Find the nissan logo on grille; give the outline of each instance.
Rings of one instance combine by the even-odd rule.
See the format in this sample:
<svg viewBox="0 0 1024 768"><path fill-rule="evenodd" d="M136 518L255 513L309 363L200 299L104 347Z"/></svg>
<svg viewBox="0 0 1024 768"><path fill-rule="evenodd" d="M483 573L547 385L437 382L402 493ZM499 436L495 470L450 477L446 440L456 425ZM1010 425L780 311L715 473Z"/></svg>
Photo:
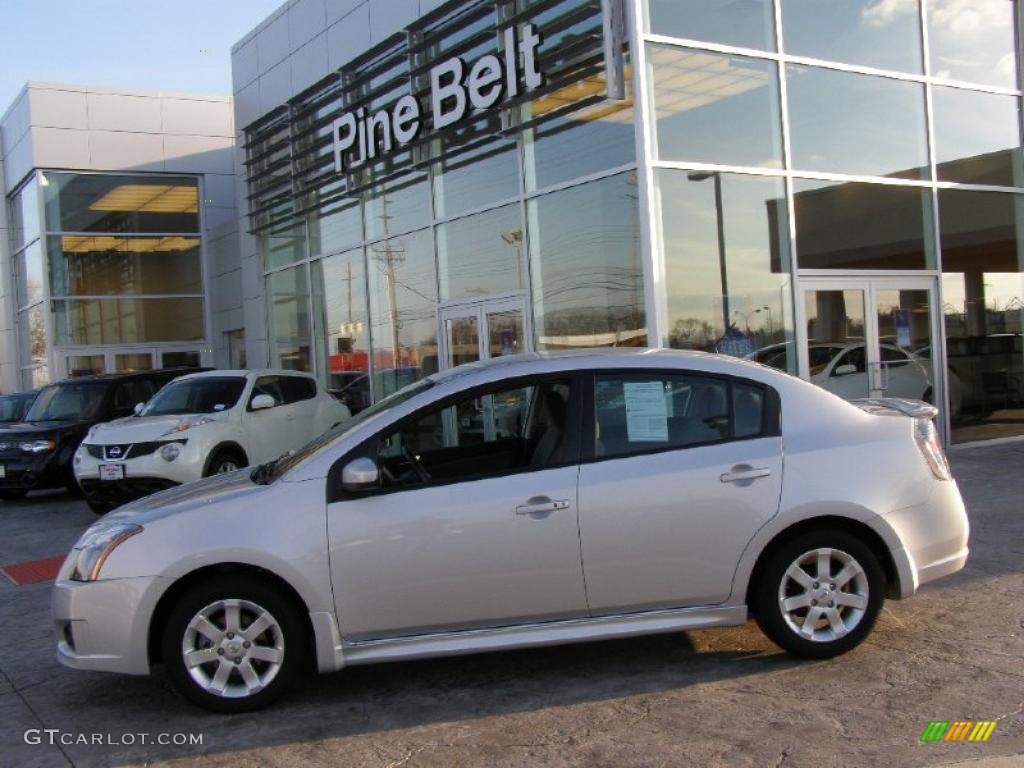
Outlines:
<svg viewBox="0 0 1024 768"><path fill-rule="evenodd" d="M107 458L115 459L120 458L127 453L128 446L113 445L106 448L106 452Z"/></svg>

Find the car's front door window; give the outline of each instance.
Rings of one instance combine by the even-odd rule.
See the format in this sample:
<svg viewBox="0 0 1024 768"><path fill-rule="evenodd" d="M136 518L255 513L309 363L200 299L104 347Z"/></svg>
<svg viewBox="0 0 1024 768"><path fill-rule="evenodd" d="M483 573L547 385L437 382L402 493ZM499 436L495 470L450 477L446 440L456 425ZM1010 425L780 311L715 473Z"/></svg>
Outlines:
<svg viewBox="0 0 1024 768"><path fill-rule="evenodd" d="M555 466L574 459L568 447L568 411L570 399L570 383L560 380L502 389L465 398L445 407L431 410L381 437L377 451L385 488L420 485L429 482L449 482L504 473Z"/></svg>

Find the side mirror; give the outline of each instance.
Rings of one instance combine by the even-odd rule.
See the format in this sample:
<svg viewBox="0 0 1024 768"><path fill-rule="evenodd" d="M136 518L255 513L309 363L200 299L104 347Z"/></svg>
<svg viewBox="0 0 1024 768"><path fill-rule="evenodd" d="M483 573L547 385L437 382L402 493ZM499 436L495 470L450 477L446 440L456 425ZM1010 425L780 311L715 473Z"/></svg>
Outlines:
<svg viewBox="0 0 1024 768"><path fill-rule="evenodd" d="M140 416L146 404L140 402L135 404L133 411L135 416Z"/></svg>
<svg viewBox="0 0 1024 768"><path fill-rule="evenodd" d="M263 410L275 407L277 404L273 396L266 394L259 394L252 398L250 404L251 410Z"/></svg>
<svg viewBox="0 0 1024 768"><path fill-rule="evenodd" d="M852 364L846 364L837 367L834 371L832 375L838 377L845 376L857 373L858 371L856 366Z"/></svg>
<svg viewBox="0 0 1024 768"><path fill-rule="evenodd" d="M361 457L351 461L342 469L342 486L345 491L354 493L373 489L380 486L380 473L376 462L369 458Z"/></svg>

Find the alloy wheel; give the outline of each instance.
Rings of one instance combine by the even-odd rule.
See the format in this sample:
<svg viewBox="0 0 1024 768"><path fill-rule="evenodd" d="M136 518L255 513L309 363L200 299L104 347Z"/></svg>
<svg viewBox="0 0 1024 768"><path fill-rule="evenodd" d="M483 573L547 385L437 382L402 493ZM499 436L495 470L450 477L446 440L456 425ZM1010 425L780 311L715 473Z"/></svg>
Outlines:
<svg viewBox="0 0 1024 768"><path fill-rule="evenodd" d="M869 604L870 591L868 577L864 569L853 556L839 549L822 547L807 551L795 559L785 571L778 590L778 606L786 625L800 637L813 642L826 643L846 636L858 626L864 617Z"/></svg>
<svg viewBox="0 0 1024 768"><path fill-rule="evenodd" d="M182 641L181 652L186 670L198 686L212 695L223 698L242 698L254 695L267 687L281 670L285 653L284 633L276 618L269 611L253 602L239 599L223 599L205 606L188 623Z"/></svg>

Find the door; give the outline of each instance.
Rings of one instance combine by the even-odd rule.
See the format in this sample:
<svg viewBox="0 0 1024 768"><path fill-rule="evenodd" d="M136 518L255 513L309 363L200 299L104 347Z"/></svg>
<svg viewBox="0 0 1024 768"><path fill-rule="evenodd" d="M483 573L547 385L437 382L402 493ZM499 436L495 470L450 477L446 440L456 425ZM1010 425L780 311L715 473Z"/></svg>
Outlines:
<svg viewBox="0 0 1024 768"><path fill-rule="evenodd" d="M529 351L527 327L526 296L521 291L511 295L445 304L439 311L439 337L441 341L441 366L445 369L468 363L521 353Z"/></svg>
<svg viewBox="0 0 1024 768"><path fill-rule="evenodd" d="M328 529L332 577L342 634L347 642L583 617L588 614L580 557L577 510L578 430L569 427L579 417L578 390L567 377L524 380L455 398L384 430L356 453L373 458L381 469L382 487L361 495L329 490ZM500 414L501 429L484 429L488 414ZM448 421L458 426L451 435L442 426Z"/></svg>
<svg viewBox="0 0 1024 768"><path fill-rule="evenodd" d="M274 459L288 451L303 444L300 422L296 417L295 406L287 402L282 381L284 377L275 375L257 377L249 397L243 417L243 422L247 436L247 443L246 447L250 464L258 464ZM275 406L267 409L253 410L251 404L254 397L262 394L269 395L274 398Z"/></svg>
<svg viewBox="0 0 1024 768"><path fill-rule="evenodd" d="M288 448L298 448L329 428L330 424L323 426L317 424L318 407L317 388L315 380L310 377L302 376L281 376L281 386L286 402L292 409L294 420L296 442Z"/></svg>
<svg viewBox="0 0 1024 768"><path fill-rule="evenodd" d="M595 375L593 422L584 428L593 434L592 459L581 465L579 498L581 546L590 607L594 616L723 603L730 594L733 576L743 550L757 531L778 512L782 479L782 449L775 401L767 388L747 382L680 372Z"/></svg>
<svg viewBox="0 0 1024 768"><path fill-rule="evenodd" d="M800 327L805 336L801 348L802 370L810 381L846 399L892 397L922 400L935 403L945 402L937 394L944 390L944 382L935 370L933 346L938 337L935 282L932 278L886 278L801 280Z"/></svg>

